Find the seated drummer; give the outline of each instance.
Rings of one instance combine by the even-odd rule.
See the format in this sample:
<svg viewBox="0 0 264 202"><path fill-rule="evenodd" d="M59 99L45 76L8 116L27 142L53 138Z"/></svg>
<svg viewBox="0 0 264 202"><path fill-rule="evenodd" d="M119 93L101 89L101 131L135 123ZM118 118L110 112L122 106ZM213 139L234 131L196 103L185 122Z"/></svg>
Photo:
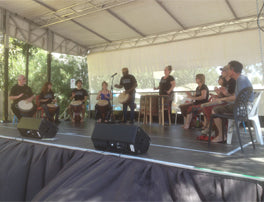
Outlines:
<svg viewBox="0 0 264 202"><path fill-rule="evenodd" d="M251 83L247 77L241 74L243 69L243 65L238 61L230 61L227 66L228 68L230 78L234 79L235 81L235 87L233 95L227 96L223 98L219 98L215 100L219 100L227 102L227 104L223 106L217 106L213 108L212 113L213 114L233 114L234 104L236 97L240 92L242 90L247 87L252 87ZM226 137L224 137L224 141L222 140L222 136L224 131L222 131L222 119L220 118L215 118L214 121L216 127L218 132L217 136L212 140L212 142L223 143L226 141ZM254 98L254 95L252 91L249 102L253 102Z"/></svg>
<svg viewBox="0 0 264 202"><path fill-rule="evenodd" d="M123 68L122 71L123 77L121 77L120 82L120 83L115 85L116 88L123 88L124 86L125 92L125 93L130 95L130 98L128 102L124 104L123 105L123 111L124 123L126 123L127 121L127 108L129 105L130 109L130 121L129 123L133 124L134 123L134 119L135 101L135 96L136 90L135 90L137 86L137 82L134 76L130 74L128 68Z"/></svg>
<svg viewBox="0 0 264 202"><path fill-rule="evenodd" d="M75 101L79 100L82 101L82 113L81 122L85 121L84 120L85 114L85 103L88 97L88 94L86 90L82 88L82 84L83 84L81 80L78 79L75 83L75 84L77 87L72 90L72 94L70 98L70 99ZM70 113L71 119L74 124L75 120L73 116L73 111L71 107L70 108Z"/></svg>
<svg viewBox="0 0 264 202"><path fill-rule="evenodd" d="M223 75L219 76L218 81L218 85L219 83L220 87L215 87L214 90L216 94L217 95L209 94L213 97L216 98L216 97L220 98L221 97L225 97L225 94L224 96L223 92L226 88L227 84L227 82L223 76L221 76Z"/></svg>
<svg viewBox="0 0 264 202"><path fill-rule="evenodd" d="M28 117L32 117L35 114L36 110L36 106L33 102L33 109L26 113L19 110L18 105L19 101L24 100L25 100L28 102L32 102L35 96L34 96L30 87L26 85L26 79L24 75L19 75L17 79L18 82L19 83L12 87L9 98L11 100L13 100L13 102L11 106L11 108L13 112L19 120L20 120L22 116Z"/></svg>
<svg viewBox="0 0 264 202"><path fill-rule="evenodd" d="M52 83L50 82L46 82L43 86L41 92L39 96L39 101L42 108L43 108L46 115L49 120L52 121L54 120L49 111L47 104L55 103L57 102L54 97L54 92L52 90ZM55 123L60 123L59 118L60 108L58 105L55 111Z"/></svg>
<svg viewBox="0 0 264 202"><path fill-rule="evenodd" d="M108 101L108 105L103 108L104 107L101 107L97 104L96 103L95 110L96 118L98 123L104 122L108 122L110 118L111 114L112 106L111 108L110 100L112 99L112 95L111 91L107 89L108 85L108 83L104 81L102 83L102 90L98 92L98 94L96 98L98 100L104 100Z"/></svg>
<svg viewBox="0 0 264 202"><path fill-rule="evenodd" d="M203 112L205 116L205 120L206 120L204 128L202 131L202 134L208 134L209 130L209 122L211 117L212 111L213 108L217 106L224 105L225 105L229 97L234 95L236 86L236 81L232 78L231 77L231 72L230 67L231 66L227 65L222 68L221 69L221 78L226 81L225 82L221 87L216 89L217 96L213 96L213 102L218 100L219 101L224 101L222 102L224 103L215 105L204 107L203 108ZM219 84L221 85L221 80Z"/></svg>
<svg viewBox="0 0 264 202"><path fill-rule="evenodd" d="M185 104L179 106L181 110L181 112L184 117L184 129L189 129L193 114L193 113L197 114L201 112L201 110L200 105L204 103L208 102L209 92L208 88L205 84L205 78L204 74L197 74L196 77L196 82L198 85L198 86L194 95L192 96L190 92L186 92L188 98L194 101L193 103Z"/></svg>

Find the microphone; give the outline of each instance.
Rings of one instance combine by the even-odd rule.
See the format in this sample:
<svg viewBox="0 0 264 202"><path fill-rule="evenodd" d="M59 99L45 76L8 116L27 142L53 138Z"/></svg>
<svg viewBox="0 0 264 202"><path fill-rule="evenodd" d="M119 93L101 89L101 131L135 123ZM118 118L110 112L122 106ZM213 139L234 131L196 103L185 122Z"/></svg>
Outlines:
<svg viewBox="0 0 264 202"><path fill-rule="evenodd" d="M114 73L111 77L111 78L117 75L117 73Z"/></svg>

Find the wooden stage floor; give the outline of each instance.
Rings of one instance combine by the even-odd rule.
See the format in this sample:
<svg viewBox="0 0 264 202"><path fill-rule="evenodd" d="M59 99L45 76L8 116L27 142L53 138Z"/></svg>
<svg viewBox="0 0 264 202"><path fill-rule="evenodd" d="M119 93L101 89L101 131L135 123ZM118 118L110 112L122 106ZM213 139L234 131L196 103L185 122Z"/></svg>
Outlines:
<svg viewBox="0 0 264 202"><path fill-rule="evenodd" d="M250 142L249 135L244 133L241 128L242 136L242 140L244 147L244 153L241 152L235 133L233 137L232 145L213 143L208 147L207 141L201 141L196 139L200 134L200 129L183 130L181 126L183 125L175 125L163 127L158 125L157 123L150 125L139 124L151 138L151 144L147 153L134 156L115 154L127 158L134 158L152 162L159 163L191 169L199 170L207 172L211 172L226 175L232 175L264 181L264 147L256 143L256 150L254 150ZM40 140L36 139L24 138L23 141L33 142L47 145L94 152L94 147L91 138L92 133L96 123L94 119L87 119L83 124L73 124L69 121L63 121L59 126L59 130L55 138L49 139L44 139ZM22 140L19 132L14 124L10 123L0 123L0 137L3 138ZM112 153L107 152L97 151L105 154L112 155Z"/></svg>

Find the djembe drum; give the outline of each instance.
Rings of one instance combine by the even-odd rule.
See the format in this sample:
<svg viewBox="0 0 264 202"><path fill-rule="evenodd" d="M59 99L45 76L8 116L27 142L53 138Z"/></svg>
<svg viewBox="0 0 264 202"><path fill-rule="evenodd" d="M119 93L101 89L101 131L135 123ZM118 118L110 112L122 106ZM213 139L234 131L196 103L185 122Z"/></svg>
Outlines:
<svg viewBox="0 0 264 202"><path fill-rule="evenodd" d="M53 120L54 118L54 116L57 110L58 106L57 104L49 103L48 105L47 103L48 110L50 114L50 115L52 118Z"/></svg>
<svg viewBox="0 0 264 202"><path fill-rule="evenodd" d="M128 103L130 99L130 95L124 92L122 93L118 96L118 102L122 104L124 104Z"/></svg>
<svg viewBox="0 0 264 202"><path fill-rule="evenodd" d="M105 120L105 118L109 109L109 102L106 100L99 100L96 105L97 105L96 107L98 111L101 115L103 120Z"/></svg>
<svg viewBox="0 0 264 202"><path fill-rule="evenodd" d="M82 111L82 101L78 100L74 100L76 101L72 101L70 105L71 109L73 112L73 116L75 121L78 122L81 120L81 116L80 115Z"/></svg>
<svg viewBox="0 0 264 202"><path fill-rule="evenodd" d="M27 116L27 115L33 108L33 103L31 102L29 102L25 100L20 100L22 101L19 101L17 105L20 112L22 116Z"/></svg>

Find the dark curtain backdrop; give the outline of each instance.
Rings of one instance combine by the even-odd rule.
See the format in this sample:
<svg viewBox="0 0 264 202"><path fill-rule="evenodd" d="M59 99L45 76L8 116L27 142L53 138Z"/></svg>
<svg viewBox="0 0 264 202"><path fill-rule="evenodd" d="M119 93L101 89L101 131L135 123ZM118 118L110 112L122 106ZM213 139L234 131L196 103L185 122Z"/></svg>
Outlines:
<svg viewBox="0 0 264 202"><path fill-rule="evenodd" d="M154 163L137 160L121 158L116 156L105 155L89 152L77 151L23 142L12 140L0 139L0 201L82 201L86 200L103 201L259 201L263 200L263 183L258 181L218 175L168 166Z"/></svg>

